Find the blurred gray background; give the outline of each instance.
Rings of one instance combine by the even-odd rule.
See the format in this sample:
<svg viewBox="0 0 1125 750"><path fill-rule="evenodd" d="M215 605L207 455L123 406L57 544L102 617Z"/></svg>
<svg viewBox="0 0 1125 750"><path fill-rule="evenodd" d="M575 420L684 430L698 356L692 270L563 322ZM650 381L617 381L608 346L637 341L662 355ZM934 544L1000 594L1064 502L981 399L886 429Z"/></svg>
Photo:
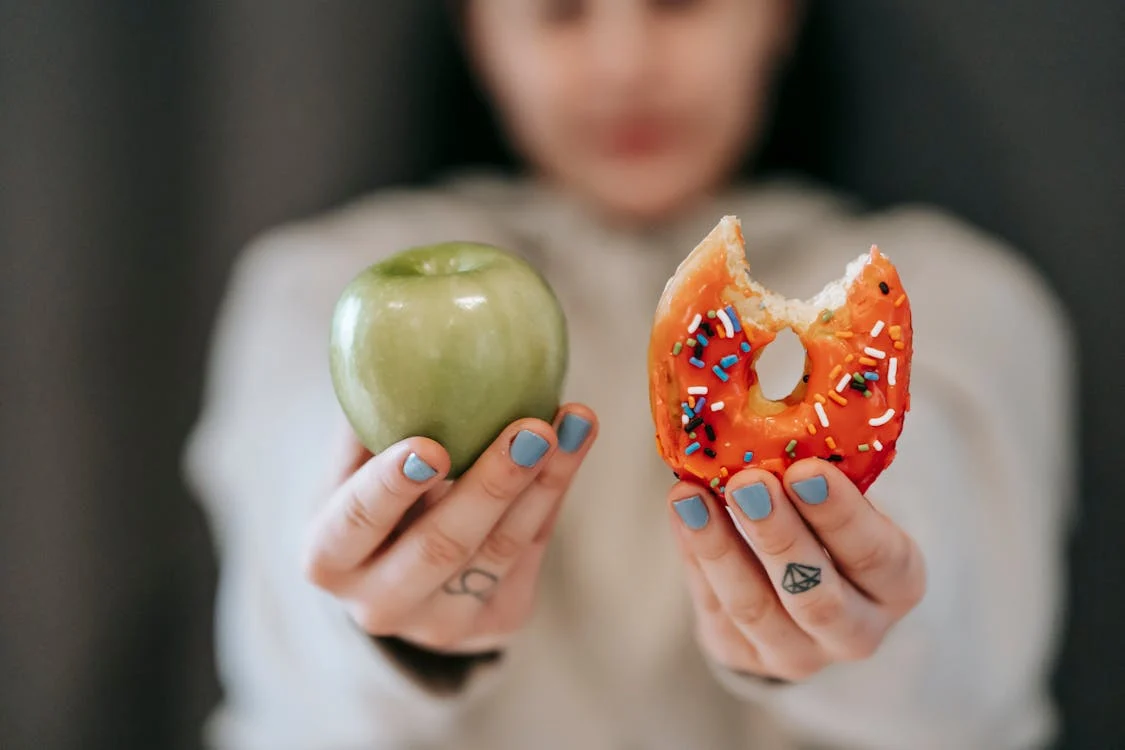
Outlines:
<svg viewBox="0 0 1125 750"><path fill-rule="evenodd" d="M178 478L179 450L197 409L207 338L233 255L251 236L271 224L315 211L374 187L427 179L453 163L504 158L464 81L436 2L416 0L236 0L188 3L177 0L0 0L0 586L0 748L186 748L198 746L198 724L218 695L209 647L215 567L205 526ZM1066 712L1065 748L1125 748L1125 586L1122 395L1125 210L1125 4L1120 0L996 1L852 0L816 5L762 168L801 169L879 204L917 199L939 203L1016 243L1048 276L1081 326L1083 512L1073 551L1072 604L1056 687Z"/></svg>

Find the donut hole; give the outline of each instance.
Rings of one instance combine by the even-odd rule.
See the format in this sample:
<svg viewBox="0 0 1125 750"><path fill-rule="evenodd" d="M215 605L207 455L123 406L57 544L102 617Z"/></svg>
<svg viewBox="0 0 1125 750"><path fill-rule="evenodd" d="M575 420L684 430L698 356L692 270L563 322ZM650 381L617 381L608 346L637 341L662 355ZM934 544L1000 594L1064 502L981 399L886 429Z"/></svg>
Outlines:
<svg viewBox="0 0 1125 750"><path fill-rule="evenodd" d="M778 332L775 339L760 351L754 363L757 384L760 395L766 402L787 402L797 395L804 385L802 378L806 372L807 352L799 337L789 326Z"/></svg>

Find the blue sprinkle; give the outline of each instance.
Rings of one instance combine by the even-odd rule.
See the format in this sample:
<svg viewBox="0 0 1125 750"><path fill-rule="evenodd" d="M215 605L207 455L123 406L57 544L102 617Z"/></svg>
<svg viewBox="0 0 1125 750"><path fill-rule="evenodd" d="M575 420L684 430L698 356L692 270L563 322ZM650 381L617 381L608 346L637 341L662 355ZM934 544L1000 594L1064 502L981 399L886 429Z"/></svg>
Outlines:
<svg viewBox="0 0 1125 750"><path fill-rule="evenodd" d="M725 493L726 485L721 485L723 486L718 487L718 492L721 494Z"/></svg>
<svg viewBox="0 0 1125 750"><path fill-rule="evenodd" d="M735 364L738 360L737 356L732 354L723 357L720 361L720 365L725 369L730 367Z"/></svg>
<svg viewBox="0 0 1125 750"><path fill-rule="evenodd" d="M699 344L705 347L708 346L709 342L708 338L701 332L697 332L695 337Z"/></svg>
<svg viewBox="0 0 1125 750"><path fill-rule="evenodd" d="M712 370L714 373L721 381L726 382L729 380L729 376L717 365L712 367Z"/></svg>
<svg viewBox="0 0 1125 750"><path fill-rule="evenodd" d="M875 372L868 372L864 373L865 380L875 381L879 380L879 375Z"/></svg>
<svg viewBox="0 0 1125 750"><path fill-rule="evenodd" d="M728 305L725 310L732 323L733 332L741 332L741 327L740 322L736 313L733 307Z"/></svg>
<svg viewBox="0 0 1125 750"><path fill-rule="evenodd" d="M702 360L697 358L693 357L689 359L689 363L694 366L698 368L704 368L705 364Z"/></svg>
<svg viewBox="0 0 1125 750"><path fill-rule="evenodd" d="M699 442L693 442L686 447L685 451L685 455L691 455L696 452L700 450L701 447Z"/></svg>
<svg viewBox="0 0 1125 750"><path fill-rule="evenodd" d="M749 343L744 341L740 346L743 352L748 353L751 351L751 347Z"/></svg>
<svg viewBox="0 0 1125 750"><path fill-rule="evenodd" d="M704 406L707 400L703 397L698 397L696 403L695 409L696 413L701 413Z"/></svg>
<svg viewBox="0 0 1125 750"><path fill-rule="evenodd" d="M686 402L682 402L682 408L684 412L688 417L690 419L694 417L695 415L694 411L690 408Z"/></svg>
<svg viewBox="0 0 1125 750"><path fill-rule="evenodd" d="M753 460L754 454L752 451L746 451L743 458L744 462L748 463Z"/></svg>

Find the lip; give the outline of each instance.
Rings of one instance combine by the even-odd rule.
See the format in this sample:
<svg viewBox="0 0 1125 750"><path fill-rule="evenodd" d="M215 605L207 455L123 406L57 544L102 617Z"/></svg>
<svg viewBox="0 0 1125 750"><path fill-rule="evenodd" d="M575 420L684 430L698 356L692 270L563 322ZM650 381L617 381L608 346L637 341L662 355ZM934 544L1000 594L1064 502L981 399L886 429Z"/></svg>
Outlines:
<svg viewBox="0 0 1125 750"><path fill-rule="evenodd" d="M601 150L609 155L620 158L637 158L655 155L669 148L674 142L675 130L667 120L648 118L636 118L612 123L606 127L597 135L596 140Z"/></svg>

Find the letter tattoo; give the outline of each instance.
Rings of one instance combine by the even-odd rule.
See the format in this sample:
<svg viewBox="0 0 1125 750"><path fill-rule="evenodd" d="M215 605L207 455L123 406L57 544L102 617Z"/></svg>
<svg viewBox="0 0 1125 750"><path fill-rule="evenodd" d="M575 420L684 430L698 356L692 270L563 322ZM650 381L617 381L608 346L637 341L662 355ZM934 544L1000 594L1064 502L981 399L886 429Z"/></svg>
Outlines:
<svg viewBox="0 0 1125 750"><path fill-rule="evenodd" d="M442 587L443 591L451 595L469 595L485 603L498 581L498 576L478 568L467 568L457 578L447 581Z"/></svg>

